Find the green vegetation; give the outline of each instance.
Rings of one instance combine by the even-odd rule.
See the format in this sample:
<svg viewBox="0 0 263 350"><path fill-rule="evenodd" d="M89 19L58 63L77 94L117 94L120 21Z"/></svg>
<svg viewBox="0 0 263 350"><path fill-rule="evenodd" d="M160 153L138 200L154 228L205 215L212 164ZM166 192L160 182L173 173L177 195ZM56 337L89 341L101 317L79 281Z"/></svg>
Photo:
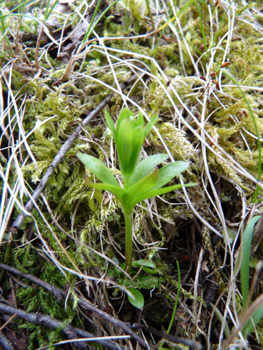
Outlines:
<svg viewBox="0 0 263 350"><path fill-rule="evenodd" d="M144 129L144 123L143 116L140 114L136 120L133 114L127 109L123 109L119 116L116 129L113 121L107 111L105 111L105 117L107 124L113 135L116 145L121 172L124 183L122 188L105 164L95 157L80 153L76 154L82 162L102 183L90 183L89 186L96 189L109 191L113 194L120 200L125 222L125 270L130 274L132 270L132 218L135 205L144 200L173 191L183 186L180 184L161 188L182 172L188 168L188 163L180 161L168 164L160 169L157 166L167 159L169 155L161 154L155 154L145 159L137 164L140 153L144 142L152 127L158 118L154 116ZM128 290L134 295L136 303L131 303L141 309L143 305L143 295L137 290L134 288ZM192 183L185 186L192 186L197 184Z"/></svg>
<svg viewBox="0 0 263 350"><path fill-rule="evenodd" d="M244 232L243 241L243 247L241 259L240 277L241 279L241 288L243 300L243 313L248 309L249 303L249 299L252 297L249 294L249 270L250 264L251 246L253 235L254 230L254 226L261 216L256 216L249 221ZM258 308L256 312L252 314L252 318L253 322L249 319L244 327L243 326L242 332L245 337L253 331L255 327L262 317L263 313L263 305Z"/></svg>
<svg viewBox="0 0 263 350"><path fill-rule="evenodd" d="M125 250L126 262L125 269L130 274L132 267L132 216L135 205L144 200L173 191L183 186L179 184L162 188L176 176L188 168L189 164L185 162L179 162L171 163L163 167L159 170L158 165L167 160L168 155L162 154L155 154L145 159L137 164L144 141L158 117L153 117L150 123L144 128L144 123L143 116L139 114L137 121L128 109L123 109L119 116L116 130L112 119L106 110L105 117L109 128L112 132L116 145L121 172L124 182L123 189L119 184L105 164L95 157L80 153L76 154L82 162L102 183L89 183L90 187L111 192L120 200L125 220ZM196 184L186 184L189 186L197 185Z"/></svg>
<svg viewBox="0 0 263 350"><path fill-rule="evenodd" d="M261 297L263 292L261 264L263 250L261 230L253 226L263 210L262 142L263 138L262 40L263 30L261 2L188 0L172 1L130 0L108 1L42 2L41 1L1 1L0 8L0 186L1 192L0 215L0 261L39 278L67 292L67 298L58 301L52 293L28 280L2 270L0 274L3 301L8 300L24 311L43 313L99 336L119 336L119 330L108 320L86 310L78 303L81 297L88 299L91 304L126 323L144 325L202 343L204 349L263 346L262 307ZM18 318L9 323L18 336L23 336L29 350L47 346L51 349L70 349L70 344L54 346L67 338L60 331L26 322ZM52 163L78 127L79 132L50 174L47 182L18 231L11 225L19 216ZM137 333L151 344L164 349L176 346L173 340L150 335L142 328ZM173 170L162 183L158 183L166 169ZM129 341L116 339L116 343L130 346ZM97 108L97 112L84 124L85 118ZM193 182L199 186L184 186ZM255 304L259 311L254 315ZM138 292L138 299L131 296Z"/></svg>

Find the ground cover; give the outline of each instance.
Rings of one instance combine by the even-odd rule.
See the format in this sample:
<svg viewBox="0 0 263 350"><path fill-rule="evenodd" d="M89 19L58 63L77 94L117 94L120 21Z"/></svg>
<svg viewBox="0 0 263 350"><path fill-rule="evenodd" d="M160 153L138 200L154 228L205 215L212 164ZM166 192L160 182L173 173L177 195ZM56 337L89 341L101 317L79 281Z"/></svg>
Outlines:
<svg viewBox="0 0 263 350"><path fill-rule="evenodd" d="M262 347L262 279L261 264L262 250L262 184L261 163L263 125L262 94L262 11L260 2L200 1L101 1L13 2L1 2L0 24L1 166L1 222L0 241L1 321L0 344L6 349L72 349L83 348L136 349L145 348L158 349L191 348L220 349L237 348L258 349ZM78 160L79 151L102 160L121 186L123 181L113 135L105 120L105 107L116 123L122 110L127 107L136 117L141 113L146 124L158 115L155 125L147 136L139 156L140 161L158 154L166 154L159 169L177 161L190 163L186 170L169 182L169 186L183 185L174 191L141 201L133 210L133 272L125 271L125 224L120 200L108 191L100 191L90 185L99 180ZM129 290L142 293L143 304L133 303ZM183 187L189 183L198 183L197 187Z"/></svg>

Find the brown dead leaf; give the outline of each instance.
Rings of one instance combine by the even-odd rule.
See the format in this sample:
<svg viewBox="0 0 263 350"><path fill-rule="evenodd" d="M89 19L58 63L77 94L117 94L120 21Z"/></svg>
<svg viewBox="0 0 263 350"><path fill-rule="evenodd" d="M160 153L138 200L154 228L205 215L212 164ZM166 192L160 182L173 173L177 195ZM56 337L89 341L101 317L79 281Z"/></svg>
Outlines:
<svg viewBox="0 0 263 350"><path fill-rule="evenodd" d="M208 260L204 260L203 262L202 260L202 265L201 270L203 271L207 271L205 272L209 273L209 270L207 266L208 262Z"/></svg>
<svg viewBox="0 0 263 350"><path fill-rule="evenodd" d="M4 333L5 333L5 337L11 342L15 350L27 350L27 341L24 335L23 334L23 333L18 332L20 333L18 334L22 336L18 336L18 335L15 331L10 329L6 329Z"/></svg>

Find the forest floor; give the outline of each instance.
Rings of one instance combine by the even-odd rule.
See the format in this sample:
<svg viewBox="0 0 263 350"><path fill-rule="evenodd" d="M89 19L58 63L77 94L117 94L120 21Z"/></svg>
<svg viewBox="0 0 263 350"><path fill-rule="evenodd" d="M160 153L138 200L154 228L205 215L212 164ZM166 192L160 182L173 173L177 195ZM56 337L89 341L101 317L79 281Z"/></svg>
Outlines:
<svg viewBox="0 0 263 350"><path fill-rule="evenodd" d="M263 252L262 233L263 190L262 161L263 121L263 16L261 0L252 2L221 0L158 1L146 0L93 0L27 1L4 1L0 2L0 131L1 198L0 217L0 281L1 289L0 312L0 349L149 349L263 349L263 284L261 262ZM141 112L146 123L157 114L159 119L145 140L139 160L161 153L167 154L168 158L162 165L178 161L189 162L189 167L168 185L194 183L198 186L185 187L142 201L136 205L133 214L133 255L134 265L130 275L122 269L125 258L125 224L119 199L107 191L96 190L88 184L98 181L75 155L80 152L99 158L122 185L123 181L112 133L105 122L105 108L116 123L120 112L126 107L137 117ZM142 304L132 301L128 290L137 292Z"/></svg>

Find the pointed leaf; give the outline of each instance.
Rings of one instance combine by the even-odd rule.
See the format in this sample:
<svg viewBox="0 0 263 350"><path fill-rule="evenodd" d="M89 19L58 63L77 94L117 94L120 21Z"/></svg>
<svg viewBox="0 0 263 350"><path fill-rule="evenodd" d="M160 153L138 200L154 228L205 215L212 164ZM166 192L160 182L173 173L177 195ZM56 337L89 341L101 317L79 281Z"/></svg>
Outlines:
<svg viewBox="0 0 263 350"><path fill-rule="evenodd" d="M149 133L156 122L159 116L158 115L154 115L156 116L153 116L146 126L144 130L144 139L146 138Z"/></svg>
<svg viewBox="0 0 263 350"><path fill-rule="evenodd" d="M133 172L138 161L139 156L143 145L144 139L144 133L143 124L132 130L132 145L133 151L130 160L130 174L132 175Z"/></svg>
<svg viewBox="0 0 263 350"><path fill-rule="evenodd" d="M142 114L140 113L137 119L137 121L135 118L136 122L136 126L139 126L143 128L144 130L144 118Z"/></svg>
<svg viewBox="0 0 263 350"><path fill-rule="evenodd" d="M129 302L135 307L139 309L142 309L144 305L144 298L142 294L138 289L134 288L129 288L126 290L130 293L127 293Z"/></svg>
<svg viewBox="0 0 263 350"><path fill-rule="evenodd" d="M152 261L151 260L147 260L141 259L142 260L137 260L132 262L132 266L142 268L142 270L151 274L156 274L157 272L156 268L156 264Z"/></svg>
<svg viewBox="0 0 263 350"><path fill-rule="evenodd" d="M116 129L118 136L119 134L119 128L123 121L127 119L128 120L132 117L134 117L134 115L128 108L124 108L119 115L117 123L117 127Z"/></svg>
<svg viewBox="0 0 263 350"><path fill-rule="evenodd" d="M118 142L117 147L120 165L123 176L125 180L131 176L138 160L139 154L141 150L144 141L143 136L143 126L139 126L134 129L133 130L131 121L127 119L122 122L119 128L118 135Z"/></svg>
<svg viewBox="0 0 263 350"><path fill-rule="evenodd" d="M130 186L131 186L140 180L148 174L158 165L164 161L168 158L168 154L157 154L151 156L144 159L136 166L133 174L130 180Z"/></svg>
<svg viewBox="0 0 263 350"><path fill-rule="evenodd" d="M146 199L147 199L170 192L174 190L178 189L182 187L190 187L198 185L197 183L188 183L183 186L180 184L175 185L166 187L163 188L150 190L146 192L141 194L135 198L134 199L132 203L134 207L137 203L138 203Z"/></svg>
<svg viewBox="0 0 263 350"><path fill-rule="evenodd" d="M242 332L244 335L248 335L249 334L255 330L255 327L262 317L263 315L263 305L261 305L252 315L253 324L249 318L242 330Z"/></svg>
<svg viewBox="0 0 263 350"><path fill-rule="evenodd" d="M116 142L117 146L118 155L121 171L124 178L128 176L129 176L130 160L133 150L133 138L131 125L128 119L123 121L119 127L118 134Z"/></svg>
<svg viewBox="0 0 263 350"><path fill-rule="evenodd" d="M158 271L157 270L153 270L150 268L143 266L142 269L143 271L149 273L153 275L157 273Z"/></svg>
<svg viewBox="0 0 263 350"><path fill-rule="evenodd" d="M249 294L249 268L250 270L249 264L250 262L251 244L254 231L254 227L257 222L261 217L262 216L258 215L249 220L246 226L243 236L242 262L241 265L240 270L241 288L243 300L243 308L248 307L247 302L247 301Z"/></svg>
<svg viewBox="0 0 263 350"><path fill-rule="evenodd" d="M176 161L165 166L160 169L160 173L158 183L156 184L155 189L162 187L167 184L170 180L184 171L189 167L189 163L181 161Z"/></svg>
<svg viewBox="0 0 263 350"><path fill-rule="evenodd" d="M114 139L115 141L116 136L116 132L115 128L114 123L108 111L105 108L105 118L108 128L112 131Z"/></svg>
<svg viewBox="0 0 263 350"><path fill-rule="evenodd" d="M157 166L156 169L152 171L152 172L136 183L126 191L125 196L124 194L123 199L127 202L132 202L134 198L135 198L141 194L146 192L150 190L155 187L155 186L158 181L159 175L159 170Z"/></svg>
<svg viewBox="0 0 263 350"><path fill-rule="evenodd" d="M132 262L132 266L139 267L143 266L148 267L154 269L156 268L156 264L151 260L147 260L142 259L138 260Z"/></svg>
<svg viewBox="0 0 263 350"><path fill-rule="evenodd" d="M119 186L115 186L110 184L102 183L90 183L92 182L88 183L88 186L99 190L105 190L110 192L114 194L117 198L121 200L125 191L124 189Z"/></svg>
<svg viewBox="0 0 263 350"><path fill-rule="evenodd" d="M92 156L78 152L77 156L82 163L89 169L91 173L95 175L100 181L117 186L119 186L117 181L113 175L104 163L98 159Z"/></svg>

